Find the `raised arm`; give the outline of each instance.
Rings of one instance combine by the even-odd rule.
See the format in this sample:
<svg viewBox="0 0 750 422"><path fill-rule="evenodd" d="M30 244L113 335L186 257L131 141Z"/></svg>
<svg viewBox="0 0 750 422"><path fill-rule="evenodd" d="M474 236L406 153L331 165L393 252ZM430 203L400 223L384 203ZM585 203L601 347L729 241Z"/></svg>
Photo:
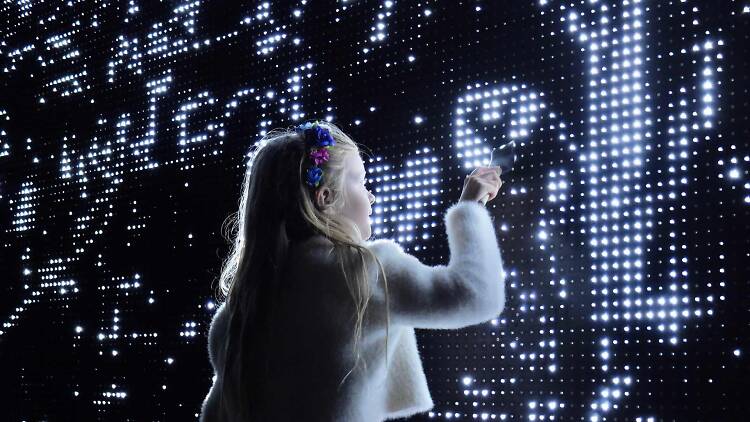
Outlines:
<svg viewBox="0 0 750 422"><path fill-rule="evenodd" d="M500 250L488 210L480 203L472 201L460 201L448 209L444 217L450 252L449 265L428 266L422 263L415 257L406 253L395 241L384 239L367 242L367 246L380 260L387 277L391 322L417 328L436 329L455 329L477 324L494 318L503 310L505 302L505 275ZM382 276L375 264L378 275L378 294L383 291Z"/></svg>

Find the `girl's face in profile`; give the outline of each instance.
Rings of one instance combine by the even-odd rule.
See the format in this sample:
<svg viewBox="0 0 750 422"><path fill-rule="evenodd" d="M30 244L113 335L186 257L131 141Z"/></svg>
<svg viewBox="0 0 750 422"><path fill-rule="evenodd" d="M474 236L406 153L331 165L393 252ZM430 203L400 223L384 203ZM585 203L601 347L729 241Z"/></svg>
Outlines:
<svg viewBox="0 0 750 422"><path fill-rule="evenodd" d="M370 238L371 234L370 216L372 212L371 204L375 202L375 196L366 188L366 172L362 160L358 154L351 153L346 155L344 175L344 207L341 211L343 216L348 218L356 224L362 235L364 241Z"/></svg>

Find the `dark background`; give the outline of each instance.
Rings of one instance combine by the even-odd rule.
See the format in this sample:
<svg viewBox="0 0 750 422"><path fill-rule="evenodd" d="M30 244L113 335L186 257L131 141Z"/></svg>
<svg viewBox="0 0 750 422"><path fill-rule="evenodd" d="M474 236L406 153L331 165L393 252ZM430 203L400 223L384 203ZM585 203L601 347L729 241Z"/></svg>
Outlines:
<svg viewBox="0 0 750 422"><path fill-rule="evenodd" d="M490 205L507 270L507 307L497 319L463 330L417 331L435 409L412 420L453 417L495 420L743 420L748 410L748 286L750 191L748 180L748 6L740 2L587 1L583 2L418 1L197 2L137 1L6 2L0 6L0 386L0 400L8 420L195 420L212 378L205 338L215 305L214 286L228 247L221 234L222 221L236 208L248 150L268 129L328 118L372 151L369 183L376 196L373 236L394 238L427 264L448 262L442 214L459 196L464 176L489 158L489 149L514 138L518 144L518 164Z"/></svg>

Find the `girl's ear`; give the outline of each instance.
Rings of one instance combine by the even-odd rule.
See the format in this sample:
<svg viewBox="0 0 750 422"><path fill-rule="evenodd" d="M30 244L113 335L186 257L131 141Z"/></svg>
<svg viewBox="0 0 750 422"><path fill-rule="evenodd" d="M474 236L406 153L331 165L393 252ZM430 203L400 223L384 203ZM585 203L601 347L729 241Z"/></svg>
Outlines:
<svg viewBox="0 0 750 422"><path fill-rule="evenodd" d="M332 192L330 188L326 187L321 187L315 191L315 203L319 210L325 211L331 204L332 202Z"/></svg>

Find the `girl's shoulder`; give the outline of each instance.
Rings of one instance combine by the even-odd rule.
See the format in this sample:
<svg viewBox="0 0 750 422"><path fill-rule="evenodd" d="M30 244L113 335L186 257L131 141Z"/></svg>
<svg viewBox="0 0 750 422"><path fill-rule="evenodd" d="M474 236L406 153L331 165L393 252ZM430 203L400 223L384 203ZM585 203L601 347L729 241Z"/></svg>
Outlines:
<svg viewBox="0 0 750 422"><path fill-rule="evenodd" d="M296 244L292 249L292 261L303 266L309 264L322 269L328 266L338 268L339 264L339 256L335 251L335 244L329 239L322 235L314 235ZM391 263L397 263L404 259L405 252L402 246L394 240L386 238L363 241L363 246L371 252L380 260L382 264ZM374 263L369 255L365 253L364 258L368 266L372 265L375 269ZM349 253L357 260L357 255L356 251L350 248L345 248L344 253Z"/></svg>
<svg viewBox="0 0 750 422"><path fill-rule="evenodd" d="M398 243L392 239L386 238L379 238L381 239L369 240L365 242L365 246L369 249L374 252L388 253L399 252L404 252L403 247Z"/></svg>
<svg viewBox="0 0 750 422"><path fill-rule="evenodd" d="M223 351L224 340L227 333L228 323L228 315L226 307L226 302L222 302L216 310L213 316L209 327L208 340L208 346L209 358L217 374L224 364L224 349Z"/></svg>
<svg viewBox="0 0 750 422"><path fill-rule="evenodd" d="M288 262L295 266L298 270L309 271L310 267L319 268L324 267L328 264L335 262L336 255L334 251L335 246L333 242L324 236L320 235L313 235L313 236L291 244L289 249Z"/></svg>
<svg viewBox="0 0 750 422"><path fill-rule="evenodd" d="M298 242L291 244L291 252L298 255L298 257L302 257L309 256L318 257L322 254L328 254L328 252L333 250L335 244L329 239L322 235L316 234Z"/></svg>

